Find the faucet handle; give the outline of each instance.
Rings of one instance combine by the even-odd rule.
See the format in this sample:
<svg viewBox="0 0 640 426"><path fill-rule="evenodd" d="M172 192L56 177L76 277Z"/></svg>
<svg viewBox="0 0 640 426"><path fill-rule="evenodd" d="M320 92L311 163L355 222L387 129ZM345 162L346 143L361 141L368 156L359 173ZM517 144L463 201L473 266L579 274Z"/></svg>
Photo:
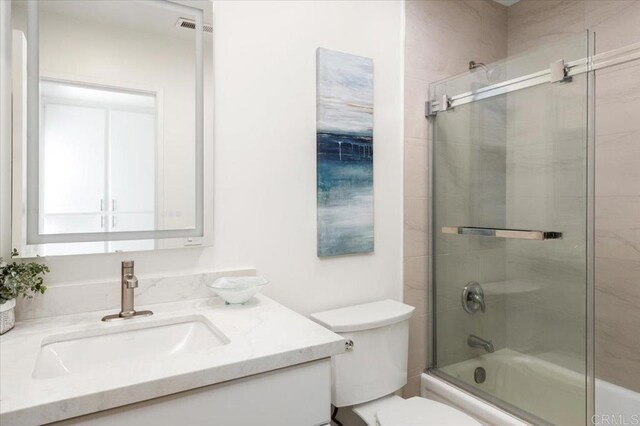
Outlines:
<svg viewBox="0 0 640 426"><path fill-rule="evenodd" d="M482 288L479 283L475 281L470 281L464 288L462 292L462 297L461 299L463 308L468 314L473 314L479 311L479 310L484 313L486 311L486 307L483 289Z"/></svg>
<svg viewBox="0 0 640 426"><path fill-rule="evenodd" d="M138 286L138 280L136 276L134 275L129 276L131 277L126 277L125 280L126 287L130 289L137 288Z"/></svg>
<svg viewBox="0 0 640 426"><path fill-rule="evenodd" d="M480 293L468 293L468 298L467 300L474 302L480 305L480 309L483 314L486 310L486 307L484 299L484 296Z"/></svg>

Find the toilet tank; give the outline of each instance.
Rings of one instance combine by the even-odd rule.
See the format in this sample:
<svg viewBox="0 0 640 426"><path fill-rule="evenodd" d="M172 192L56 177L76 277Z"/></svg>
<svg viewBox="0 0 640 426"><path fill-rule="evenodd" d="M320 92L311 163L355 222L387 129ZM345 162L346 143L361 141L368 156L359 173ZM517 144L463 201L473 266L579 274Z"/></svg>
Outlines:
<svg viewBox="0 0 640 426"><path fill-rule="evenodd" d="M345 338L352 346L347 348L346 352L332 358L332 404L337 407L348 406L370 401L394 392L406 384L407 378L409 319L415 308L393 300L384 300L376 302L351 306L312 314L310 318Z"/></svg>

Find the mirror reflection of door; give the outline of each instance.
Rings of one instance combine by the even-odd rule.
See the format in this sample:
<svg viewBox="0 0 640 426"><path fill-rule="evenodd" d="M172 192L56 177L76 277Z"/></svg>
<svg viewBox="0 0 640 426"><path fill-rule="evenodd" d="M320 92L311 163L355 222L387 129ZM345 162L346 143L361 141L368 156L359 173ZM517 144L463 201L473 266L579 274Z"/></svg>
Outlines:
<svg viewBox="0 0 640 426"><path fill-rule="evenodd" d="M25 257L189 247L202 244L204 233L204 140L212 137L212 119L204 120L205 111L212 112L211 75L213 71L212 51L211 2L205 1L159 0L155 1L15 0L11 7L11 23L13 31L13 110L14 114L13 151L14 162L12 204L18 207L12 211L12 241ZM27 73L29 62L37 72Z"/></svg>
<svg viewBox="0 0 640 426"><path fill-rule="evenodd" d="M56 234L98 232L113 232L155 230L156 224L156 121L156 98L154 94L51 80L41 80L41 134L40 153L42 197L40 201L40 227L43 234ZM99 242L94 244L104 244L107 251L153 249L153 240Z"/></svg>

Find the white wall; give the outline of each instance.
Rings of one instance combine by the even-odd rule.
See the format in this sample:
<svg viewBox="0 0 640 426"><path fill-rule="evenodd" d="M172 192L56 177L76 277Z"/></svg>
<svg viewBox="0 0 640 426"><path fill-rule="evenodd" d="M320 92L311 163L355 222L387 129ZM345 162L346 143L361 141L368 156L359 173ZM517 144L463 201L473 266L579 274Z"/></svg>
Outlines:
<svg viewBox="0 0 640 426"><path fill-rule="evenodd" d="M215 144L214 247L151 252L48 258L52 271L47 281L50 286L70 282L118 279L120 260L134 258L138 276L184 273L254 267L273 282L265 292L280 302L305 314L318 310L389 297L399 299L402 291L402 98L403 2L362 1L342 2L216 2L214 22L215 40ZM374 132L375 230L376 248L373 254L318 260L316 252L315 127L315 50L319 46L374 58L375 94Z"/></svg>

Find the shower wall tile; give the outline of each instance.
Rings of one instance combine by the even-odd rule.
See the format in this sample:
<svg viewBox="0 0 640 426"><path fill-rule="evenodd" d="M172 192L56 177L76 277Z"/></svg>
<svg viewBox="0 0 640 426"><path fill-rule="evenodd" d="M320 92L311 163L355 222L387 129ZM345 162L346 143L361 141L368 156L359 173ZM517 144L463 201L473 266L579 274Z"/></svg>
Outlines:
<svg viewBox="0 0 640 426"><path fill-rule="evenodd" d="M597 1L591 0L586 2L586 27L597 33L597 49L602 52L610 50L624 46L638 41L639 30L638 21L640 14L640 2L637 0L618 0L614 1L600 0Z"/></svg>
<svg viewBox="0 0 640 426"><path fill-rule="evenodd" d="M501 247L497 249L479 251L478 254L480 264L479 267L479 281L485 283L494 283L504 281L506 277L506 242L501 241Z"/></svg>
<svg viewBox="0 0 640 426"><path fill-rule="evenodd" d="M481 40L485 52L487 52L487 58L482 59L488 63L497 61L507 56L507 45L505 42L508 32L507 9L501 5L494 2L488 2L482 1L474 3L480 3L482 16L482 33Z"/></svg>
<svg viewBox="0 0 640 426"><path fill-rule="evenodd" d="M554 43L583 30L585 17L585 4L589 1L579 0L556 0L552 1L542 0L523 0L508 8L508 49L509 55L517 54L531 48Z"/></svg>
<svg viewBox="0 0 640 426"><path fill-rule="evenodd" d="M640 197L636 196L622 197L612 196L614 197L596 197L595 206L595 215L596 225L595 234L596 240L595 253L597 257L640 262ZM640 178L636 178L636 182L640 182ZM640 283L640 276L637 281Z"/></svg>
<svg viewBox="0 0 640 426"><path fill-rule="evenodd" d="M426 315L431 312L430 305L430 301L428 289L428 256L420 257L406 257L404 260L404 302L416 308L413 316L419 316Z"/></svg>
<svg viewBox="0 0 640 426"><path fill-rule="evenodd" d="M404 124L405 138L418 139L426 142L428 134L428 125L424 115L428 89L428 82L424 80L409 78L405 78L405 97L404 101L405 113ZM407 113L409 111L412 113Z"/></svg>
<svg viewBox="0 0 640 426"><path fill-rule="evenodd" d="M508 196L515 197L525 196L538 198L552 195L556 197L577 197L585 194L586 170L586 152L584 148L585 138L580 138L556 143L545 143L537 143L508 148L507 161Z"/></svg>
<svg viewBox="0 0 640 426"><path fill-rule="evenodd" d="M640 392L640 335L636 332L640 327L640 310L628 303L629 298L637 297L640 279L640 228L638 220L640 216L640 146L637 142L640 138L640 65L636 62L598 71L596 78L596 219L595 223L596 257L596 375L600 378ZM529 48L561 40L573 33L578 34L588 29L596 32L596 50L601 53L640 41L640 0L547 1L543 0L522 0L508 9L508 55L518 54ZM526 303L508 304L508 309L526 312L529 307ZM529 126L530 130L520 137L526 142L535 139L535 127ZM534 124L541 112L532 109L529 119ZM526 340L527 336L510 336L509 346L515 339ZM540 309L540 300L532 300L533 307ZM520 315L515 320L524 319L527 315ZM526 204L521 204L522 210L527 211ZM526 342L518 341L520 345L526 346ZM539 334L544 344L544 334Z"/></svg>
<svg viewBox="0 0 640 426"><path fill-rule="evenodd" d="M514 300L509 300L506 306L506 315L509 319L509 325L506 332L507 336L507 347L518 352L543 358L566 359L565 366L574 370L584 372L585 323L583 315L572 315L564 313L553 314L549 309L528 299L529 293L523 293Z"/></svg>
<svg viewBox="0 0 640 426"><path fill-rule="evenodd" d="M640 63L635 63L599 71L596 78L596 136L624 133L640 132L640 123L638 119L640 115ZM640 30L635 41L640 41ZM602 138L597 138L597 145L601 142ZM637 18L640 19L640 13Z"/></svg>
<svg viewBox="0 0 640 426"><path fill-rule="evenodd" d="M428 79L427 81L438 81L451 75L447 70L456 69L455 74L466 71L470 57L476 57L478 52L473 52L468 36L452 30L445 30L433 24L424 24L418 28L412 28L412 24L408 20L406 30L406 47L405 52L409 52L405 58L405 78ZM407 17L412 7L426 2L407 1ZM431 20L438 19L432 15Z"/></svg>
<svg viewBox="0 0 640 426"><path fill-rule="evenodd" d="M482 33L482 25L483 7L470 1L431 0L433 1L423 2L414 10L424 23L430 26L436 26L442 30L456 32L465 35L469 38L476 37Z"/></svg>
<svg viewBox="0 0 640 426"><path fill-rule="evenodd" d="M404 257L428 256L428 241L427 237L428 229L428 198L414 198L404 197Z"/></svg>
<svg viewBox="0 0 640 426"><path fill-rule="evenodd" d="M625 196L640 197L640 129L635 131L597 135L596 152L596 196ZM640 120L640 105L635 113L635 120ZM637 93L640 95L640 88ZM638 78L640 79L640 72Z"/></svg>
<svg viewBox="0 0 640 426"><path fill-rule="evenodd" d="M404 179L405 197L416 197L423 198L428 197L429 180L428 165L428 146L427 141L422 139L406 138L404 148Z"/></svg>
<svg viewBox="0 0 640 426"><path fill-rule="evenodd" d="M506 227L517 229L541 229L564 232L562 241L549 241L533 247L533 250L540 249L553 251L565 249L563 242L568 240L577 241L584 241L584 231L586 224L585 212L587 199L583 196L579 197L527 197L526 193L510 195L507 201L509 208ZM511 241L510 246L518 242Z"/></svg>
<svg viewBox="0 0 640 426"><path fill-rule="evenodd" d="M585 254L583 249L581 259L568 259L563 256L555 257L550 253L536 254L524 250L514 251L508 250L507 275L510 280L515 280L527 284L526 289L523 293L516 292L507 295L507 305L525 300L529 303L540 307L540 309L546 311L546 316L557 321L561 325L560 319L567 315L584 316L586 312L586 294L585 290L586 270L584 263ZM545 327L533 320L532 324L544 332ZM583 348L578 350L579 354L583 352ZM514 334L518 331L514 326Z"/></svg>
<svg viewBox="0 0 640 426"><path fill-rule="evenodd" d="M424 343L427 339L429 332L430 323L428 315L415 315L415 314L410 320L409 329L409 345L408 368L408 377L410 377L421 374L425 368L424 362L427 357L427 347Z"/></svg>
<svg viewBox="0 0 640 426"><path fill-rule="evenodd" d="M405 397L419 394L419 375L428 364L431 349L428 333L431 327L427 320L431 317L430 288L430 269L432 261L429 246L430 201L429 186L430 167L428 122L424 116L424 105L427 99L428 84L466 71L470 60L488 63L493 62L506 56L507 11L505 7L490 0L454 0L416 1L408 0L405 9L405 100L404 229L404 301L417 308L416 315L412 321L410 341L410 362L409 381L404 391ZM490 144L504 138L504 130L498 122L481 130L483 134L482 143ZM456 134L441 135L469 143L471 134L469 127L456 127ZM448 204L447 212L452 214L468 196L467 192L457 200L453 199ZM490 158L477 166L487 166L489 171L485 174L485 184L492 182L492 169ZM452 252L470 250L450 241L444 248ZM471 249L499 249L503 246L481 244ZM472 214L472 208L466 206L460 219L467 219ZM468 192L471 185L459 181ZM463 319L458 301L457 316ZM481 211L486 217L492 212ZM488 116L482 122L489 123ZM482 205L475 201L473 205ZM457 185L454 178L452 185Z"/></svg>
<svg viewBox="0 0 640 426"><path fill-rule="evenodd" d="M621 386L640 392L640 334L637 329L640 322L640 312L636 303L640 298L640 261L621 260L597 257L596 263L596 375Z"/></svg>
<svg viewBox="0 0 640 426"><path fill-rule="evenodd" d="M466 71L470 60L488 63L503 58L506 54L506 40L503 35L506 29L506 8L498 4L492 4L491 0L462 1L458 0L413 1L409 0L406 4L406 18L405 77L409 78L426 79L430 82L440 80Z"/></svg>
<svg viewBox="0 0 640 426"><path fill-rule="evenodd" d="M405 399L420 395L421 377L419 373L418 375L410 376L408 379L406 384L403 389L402 394Z"/></svg>

